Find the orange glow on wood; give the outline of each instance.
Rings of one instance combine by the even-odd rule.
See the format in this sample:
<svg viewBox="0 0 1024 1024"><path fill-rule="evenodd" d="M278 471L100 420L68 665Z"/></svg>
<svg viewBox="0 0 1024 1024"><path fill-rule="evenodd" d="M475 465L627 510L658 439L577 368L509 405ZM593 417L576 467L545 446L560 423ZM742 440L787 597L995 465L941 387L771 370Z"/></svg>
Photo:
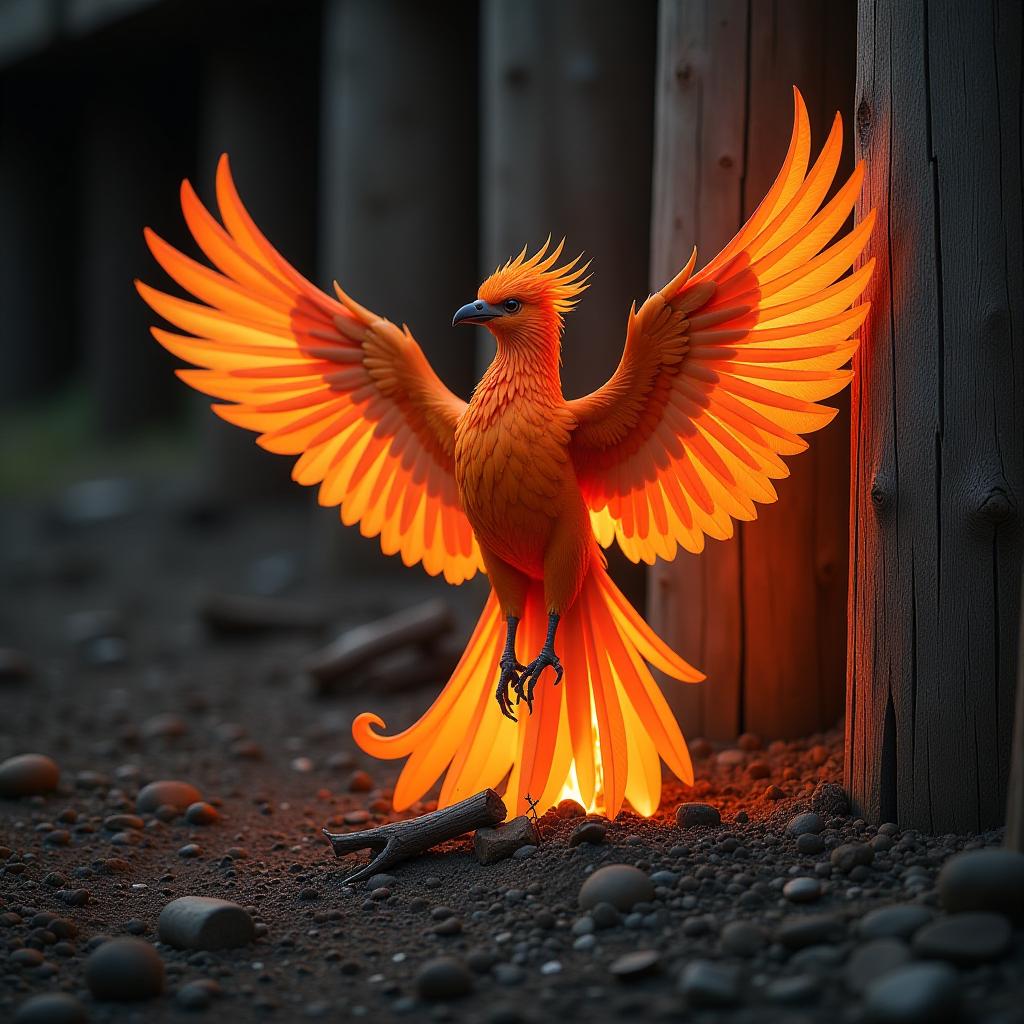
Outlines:
<svg viewBox="0 0 1024 1024"><path fill-rule="evenodd" d="M845 387L867 304L856 304L873 271L870 263L847 276L872 231L873 215L838 239L861 186L863 165L826 202L841 153L840 117L810 170L810 130L802 97L796 90L794 126L786 161L764 201L725 249L698 272L695 253L674 280L630 312L623 361L607 385L585 398L564 402L557 376L561 323L588 282L579 260L557 268L561 246L512 260L483 283L479 298L497 305L514 292L524 311L509 327L494 326L499 352L469 407L439 381L410 333L361 306L339 286L331 297L298 274L261 234L239 199L225 156L217 170L218 223L186 181L181 194L184 218L211 267L181 254L147 229L145 238L162 269L198 302L177 298L138 282L142 299L183 334L153 327L155 340L196 369L178 371L184 382L216 399L216 414L257 434L261 447L298 457L292 475L367 537L379 536L382 550L457 585L488 565L529 581L523 598L498 578L457 669L429 709L407 730L388 736L378 715L361 713L352 725L356 743L375 758L406 759L393 795L396 809L413 805L443 776L439 803L446 806L482 789L502 787L513 814L527 811L527 793L542 811L567 796L613 817L627 800L640 815L654 814L661 796L661 761L686 784L694 779L686 743L649 666L685 683L704 678L656 636L608 577L600 549L616 542L631 560L651 563L732 535L733 521L754 519L757 504L776 501L773 481L789 474L783 459L808 447L801 435L825 427L835 411L818 403ZM517 658L526 664L544 644L548 611L561 615L557 645L566 674L560 687L542 679L532 713L509 722L494 699L506 614L518 599ZM564 550L553 553L556 520Z"/></svg>

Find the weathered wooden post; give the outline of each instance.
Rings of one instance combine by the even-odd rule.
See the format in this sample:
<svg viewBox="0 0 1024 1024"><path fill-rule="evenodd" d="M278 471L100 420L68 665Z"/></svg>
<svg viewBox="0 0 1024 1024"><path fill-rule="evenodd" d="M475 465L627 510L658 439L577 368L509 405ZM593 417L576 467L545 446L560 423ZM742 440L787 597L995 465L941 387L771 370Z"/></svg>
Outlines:
<svg viewBox="0 0 1024 1024"><path fill-rule="evenodd" d="M1021 503L1024 493L1024 255L1022 251L1021 152L1022 9L1015 1L966 6L947 0L911 5L888 0L861 0L859 13L856 139L868 170L859 210L878 209L879 218L864 258L878 259L853 391L852 537L846 777L859 814L934 833L984 830L1003 820L1010 758L1021 585Z"/></svg>
<svg viewBox="0 0 1024 1024"><path fill-rule="evenodd" d="M286 258L308 276L313 274L315 254L318 122L318 60L305 57L319 32L319 16L314 6L298 5L256 31L243 35L225 30L219 34L220 44L205 54L198 131L198 168L195 184L203 197L214 203L214 174L220 154L227 152L242 197L265 234ZM278 490L296 499L299 494L289 480L290 463L254 445L252 435L210 414L208 397L195 395L192 400L200 422L203 489L209 496L238 499Z"/></svg>
<svg viewBox="0 0 1024 1024"><path fill-rule="evenodd" d="M319 278L338 278L352 295L375 311L409 325L439 376L457 393L467 398L475 377L469 338L450 329L452 314L476 286L478 241L477 142L478 48L476 5L466 0L437 6L406 0L350 3L345 0L329 0L325 7L321 109L322 129ZM379 541L365 541L337 523L337 509L324 516L327 540L346 566L381 572ZM387 563L403 569L396 558Z"/></svg>
<svg viewBox="0 0 1024 1024"><path fill-rule="evenodd" d="M1014 731L1010 775L1008 787L1006 846L1024 853L1024 656L1024 606L1022 611L1018 642L1016 707L1013 727Z"/></svg>
<svg viewBox="0 0 1024 1024"><path fill-rule="evenodd" d="M482 111L483 275L527 245L539 246L550 232L556 240L565 235L567 256L583 252L593 261L594 285L571 315L563 342L563 385L567 397L578 397L603 385L621 357L628 306L647 294L648 242L656 16L654 3L625 4L579 0L506 2L487 0L482 9L484 103ZM644 594L643 573L615 552L610 552L617 580L639 604ZM493 356L493 338L481 332L484 364Z"/></svg>
<svg viewBox="0 0 1024 1024"><path fill-rule="evenodd" d="M847 572L848 486L847 402L837 395L841 413L828 428L810 437L810 450L791 460L792 477L778 483L779 504L760 507L757 521L739 526L730 542L709 541L700 556L681 552L671 564L659 563L650 574L650 619L663 637L708 675L707 683L689 688L669 682L665 691L688 735L729 738L746 729L768 737L796 737L833 725L842 713ZM835 110L852 110L855 12L853 0L825 5L811 0L749 4L742 0L724 0L711 4L680 0L662 0L660 15L654 205L652 228L652 286L660 287L682 267L695 243L701 264L713 257L757 206L781 165L792 124L792 84L799 85L807 100L814 138L824 140Z"/></svg>

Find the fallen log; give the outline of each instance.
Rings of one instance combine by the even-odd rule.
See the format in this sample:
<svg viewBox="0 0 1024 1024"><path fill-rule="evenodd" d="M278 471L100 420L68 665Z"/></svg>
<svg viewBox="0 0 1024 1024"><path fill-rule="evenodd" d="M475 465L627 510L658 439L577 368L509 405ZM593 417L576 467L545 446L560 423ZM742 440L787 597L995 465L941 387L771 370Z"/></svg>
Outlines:
<svg viewBox="0 0 1024 1024"><path fill-rule="evenodd" d="M432 600L423 604L349 630L330 644L309 656L303 663L304 670L311 676L320 692L326 692L340 679L383 655L404 647L415 645L430 645L451 630L454 624L454 617L449 606L441 600Z"/></svg>
<svg viewBox="0 0 1024 1024"><path fill-rule="evenodd" d="M346 878L346 883L361 881L387 869L438 844L482 827L495 825L505 819L507 810L500 796L492 789L487 789L450 806L418 817L352 833L338 834L323 830L338 857L364 849L370 849L376 854L367 864Z"/></svg>

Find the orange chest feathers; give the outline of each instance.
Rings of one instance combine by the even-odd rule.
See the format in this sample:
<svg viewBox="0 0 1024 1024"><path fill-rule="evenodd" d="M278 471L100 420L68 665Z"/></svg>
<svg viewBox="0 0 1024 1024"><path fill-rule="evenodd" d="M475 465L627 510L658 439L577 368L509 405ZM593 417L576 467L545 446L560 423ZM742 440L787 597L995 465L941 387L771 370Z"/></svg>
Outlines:
<svg viewBox="0 0 1024 1024"><path fill-rule="evenodd" d="M513 395L504 395L482 383L455 430L455 461L456 479L465 512L480 539L498 555L517 562L534 560L527 551L545 542L553 520L559 516L568 486L576 480L568 449L574 419L561 399L537 398L524 389Z"/></svg>

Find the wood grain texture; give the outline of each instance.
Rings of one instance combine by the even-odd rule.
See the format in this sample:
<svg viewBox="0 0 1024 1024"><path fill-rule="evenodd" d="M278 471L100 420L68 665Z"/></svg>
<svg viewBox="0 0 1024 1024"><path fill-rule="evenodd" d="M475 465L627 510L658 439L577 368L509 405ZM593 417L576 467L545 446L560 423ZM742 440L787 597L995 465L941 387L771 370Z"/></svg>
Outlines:
<svg viewBox="0 0 1024 1024"><path fill-rule="evenodd" d="M709 676L703 686L680 687L666 680L664 689L687 734L726 738L748 729L767 737L793 737L832 726L842 711L845 654L848 504L848 403L842 394L834 400L842 412L828 428L810 437L810 451L791 460L792 476L778 484L779 503L758 507L759 519L739 527L730 542L710 541L701 556L681 552L671 564L658 563L650 575L649 607L652 624L671 644ZM651 285L660 288L683 264L696 243L701 265L721 249L765 194L782 160L792 124L792 84L799 85L808 103L814 140L823 141L835 110L852 109L854 0L843 3L662 0L660 28ZM850 140L838 178L852 166Z"/></svg>
<svg viewBox="0 0 1024 1024"><path fill-rule="evenodd" d="M1024 490L1024 258L1022 251L1021 146L1022 11L1019 2L861 1L858 26L857 143L868 169L860 210L878 207L879 219L866 255L878 260L853 392L852 536L847 721L847 781L860 814L932 832L968 832L992 826L1003 820L1009 767L1020 603L1021 551L1020 501Z"/></svg>
<svg viewBox="0 0 1024 1024"><path fill-rule="evenodd" d="M1024 607L1022 607L1021 621L1018 636L1017 676L1013 742L1007 804L1007 825L1005 839L1005 846L1024 853L1024 657L1020 657L1024 649Z"/></svg>

